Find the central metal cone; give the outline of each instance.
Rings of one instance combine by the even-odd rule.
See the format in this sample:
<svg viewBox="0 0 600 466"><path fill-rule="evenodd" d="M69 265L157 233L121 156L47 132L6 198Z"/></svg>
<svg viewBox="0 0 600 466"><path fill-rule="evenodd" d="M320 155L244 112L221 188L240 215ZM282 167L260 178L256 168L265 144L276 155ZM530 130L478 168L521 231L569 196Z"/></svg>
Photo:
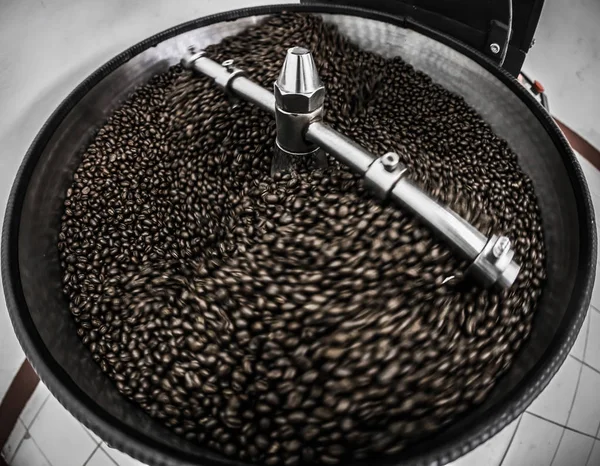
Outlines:
<svg viewBox="0 0 600 466"><path fill-rule="evenodd" d="M311 53L308 49L301 47L292 47L288 52L277 82L280 89L290 93L309 94L323 86L319 76L315 62Z"/></svg>
<svg viewBox="0 0 600 466"><path fill-rule="evenodd" d="M324 153L314 145L305 140L304 134L308 125L313 118L321 118L325 94L325 89L317 71L316 64L310 51L302 46L288 49L282 69L274 87L276 106L277 141L271 166L271 174L309 168L326 168L327 162Z"/></svg>

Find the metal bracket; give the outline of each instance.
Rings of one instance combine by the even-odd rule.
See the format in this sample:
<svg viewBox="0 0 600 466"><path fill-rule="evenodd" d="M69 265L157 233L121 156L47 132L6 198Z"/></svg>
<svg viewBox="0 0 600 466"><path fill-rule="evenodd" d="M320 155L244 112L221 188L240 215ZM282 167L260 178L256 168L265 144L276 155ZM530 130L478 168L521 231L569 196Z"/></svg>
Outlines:
<svg viewBox="0 0 600 466"><path fill-rule="evenodd" d="M407 169L400 161L399 156L395 153L391 152L385 154L374 161L369 167L364 176L365 186L375 193L375 195L381 199L386 199L389 195L395 185L402 177L406 173Z"/></svg>
<svg viewBox="0 0 600 466"><path fill-rule="evenodd" d="M500 63L504 51L503 49L507 41L508 31L509 29L507 25L497 20L491 20L490 27L484 51L486 55L493 59L495 62Z"/></svg>
<svg viewBox="0 0 600 466"><path fill-rule="evenodd" d="M226 68L226 70L231 74L220 76L214 81L228 92L231 93L230 83L237 77L246 76L245 71L234 67L234 62L233 58L222 62L222 66Z"/></svg>
<svg viewBox="0 0 600 466"><path fill-rule="evenodd" d="M514 256L514 251L511 247L511 243L508 237L492 235L483 249L466 271L466 275L474 275L487 287L497 284L502 288L509 287L515 281L520 269L512 260Z"/></svg>

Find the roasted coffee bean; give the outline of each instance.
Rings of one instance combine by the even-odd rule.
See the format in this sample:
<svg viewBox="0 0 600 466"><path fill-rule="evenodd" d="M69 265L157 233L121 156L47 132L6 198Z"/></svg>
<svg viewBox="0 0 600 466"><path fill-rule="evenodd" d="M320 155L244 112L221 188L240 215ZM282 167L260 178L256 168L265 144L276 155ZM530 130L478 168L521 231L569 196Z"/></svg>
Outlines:
<svg viewBox="0 0 600 466"><path fill-rule="evenodd" d="M269 175L276 128L273 118L248 102L231 100L211 81L175 66L134 91L100 129L82 155L66 197L58 240L64 290L81 339L120 392L177 433L237 460L276 465L307 463L342 464L377 453L392 454L447 425L472 406L484 401L498 377L507 371L528 334L545 278L545 248L540 212L531 180L520 169L516 155L466 103L399 58L388 59L363 51L317 16L282 13L206 49L207 55L220 62L228 58L264 87L271 88L279 73L286 48L302 44L312 50L327 92L325 121L375 154L397 151L412 180L486 234L506 234L514 243L521 272L515 285L502 293L480 289L465 277L466 264L404 209L378 201L366 191L360 178L330 157L328 169Z"/></svg>

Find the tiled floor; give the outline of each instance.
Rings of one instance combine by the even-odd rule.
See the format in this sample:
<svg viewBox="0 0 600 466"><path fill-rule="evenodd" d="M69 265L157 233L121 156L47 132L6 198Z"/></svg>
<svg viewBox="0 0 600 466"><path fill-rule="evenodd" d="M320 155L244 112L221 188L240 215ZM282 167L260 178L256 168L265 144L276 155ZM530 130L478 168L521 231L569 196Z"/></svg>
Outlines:
<svg viewBox="0 0 600 466"><path fill-rule="evenodd" d="M565 362L544 392L536 399L524 414L483 445L451 465L458 466L600 466L600 292L594 294L592 304L577 340ZM49 393L44 385L40 384L29 401L2 452L10 466L132 466L141 464L124 454L108 447L96 436L76 421ZM600 213L600 173L585 160L580 159L586 175L596 208Z"/></svg>

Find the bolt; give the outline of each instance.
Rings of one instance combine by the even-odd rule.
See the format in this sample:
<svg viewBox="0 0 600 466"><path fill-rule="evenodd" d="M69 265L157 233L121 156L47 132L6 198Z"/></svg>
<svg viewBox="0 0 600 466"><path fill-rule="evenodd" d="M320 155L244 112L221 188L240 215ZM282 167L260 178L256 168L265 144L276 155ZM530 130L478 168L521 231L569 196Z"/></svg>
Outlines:
<svg viewBox="0 0 600 466"><path fill-rule="evenodd" d="M222 66L227 68L231 67L234 63L234 61L233 59L229 59L222 62Z"/></svg>
<svg viewBox="0 0 600 466"><path fill-rule="evenodd" d="M398 154L391 152L386 154L381 157L381 162L386 171L391 172L395 170L399 165L400 163L400 159L398 155Z"/></svg>
<svg viewBox="0 0 600 466"><path fill-rule="evenodd" d="M502 237L499 237L494 246L492 252L494 256L498 259L499 258L503 255L509 250L511 244L510 239L504 236L500 236Z"/></svg>
<svg viewBox="0 0 600 466"><path fill-rule="evenodd" d="M499 53L501 49L498 43L492 43L490 46L490 51L491 49L492 53L497 54Z"/></svg>

